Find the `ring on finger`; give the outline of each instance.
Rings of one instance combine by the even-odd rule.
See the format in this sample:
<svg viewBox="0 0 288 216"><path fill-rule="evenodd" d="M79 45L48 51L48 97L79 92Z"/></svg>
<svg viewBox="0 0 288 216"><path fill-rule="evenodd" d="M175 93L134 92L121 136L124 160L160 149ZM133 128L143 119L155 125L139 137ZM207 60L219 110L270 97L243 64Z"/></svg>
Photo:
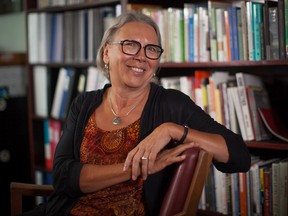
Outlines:
<svg viewBox="0 0 288 216"><path fill-rule="evenodd" d="M142 156L141 159L144 160L148 160L148 157L144 156Z"/></svg>

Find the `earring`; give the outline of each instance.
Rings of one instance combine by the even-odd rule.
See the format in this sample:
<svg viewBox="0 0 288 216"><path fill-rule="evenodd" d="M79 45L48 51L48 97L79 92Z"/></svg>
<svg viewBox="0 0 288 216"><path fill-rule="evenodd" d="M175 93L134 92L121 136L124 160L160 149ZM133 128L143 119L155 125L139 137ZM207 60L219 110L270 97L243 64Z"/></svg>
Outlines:
<svg viewBox="0 0 288 216"><path fill-rule="evenodd" d="M109 68L109 64L105 64L104 67L106 71L106 75L108 79L109 81L110 79L110 73Z"/></svg>

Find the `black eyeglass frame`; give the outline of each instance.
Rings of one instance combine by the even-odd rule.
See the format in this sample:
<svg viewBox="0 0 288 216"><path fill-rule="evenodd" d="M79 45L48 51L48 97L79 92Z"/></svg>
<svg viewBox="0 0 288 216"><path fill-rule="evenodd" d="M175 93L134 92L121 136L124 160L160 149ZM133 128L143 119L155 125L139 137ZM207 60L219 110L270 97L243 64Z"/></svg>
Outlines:
<svg viewBox="0 0 288 216"><path fill-rule="evenodd" d="M161 46L153 44L147 44L144 46L139 42L134 40L130 40L126 39L127 40L122 40L118 42L113 42L109 44L120 44L122 49L122 52L127 55L134 56L138 54L140 51L142 47L144 50L145 56L149 59L154 60L158 60L161 56L164 51L164 50ZM125 42L131 42L135 43L139 45L139 47L138 51L134 54L124 52L123 46ZM160 55L156 58L152 58L147 56L146 50L148 46L156 47L160 49L159 54Z"/></svg>

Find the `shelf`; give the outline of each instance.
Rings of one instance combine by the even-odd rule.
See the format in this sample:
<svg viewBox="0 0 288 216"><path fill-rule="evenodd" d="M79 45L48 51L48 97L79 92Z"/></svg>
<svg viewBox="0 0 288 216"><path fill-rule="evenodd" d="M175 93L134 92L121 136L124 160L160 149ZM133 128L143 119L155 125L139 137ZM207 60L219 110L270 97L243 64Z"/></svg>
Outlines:
<svg viewBox="0 0 288 216"><path fill-rule="evenodd" d="M90 66L96 66L96 63L94 62L85 62L81 63L46 63L48 64L40 63L30 64L30 66L44 66L49 68L53 68L68 67L82 68L86 68Z"/></svg>
<svg viewBox="0 0 288 216"><path fill-rule="evenodd" d="M7 52L3 52L5 53L0 53L0 64L1 66L14 65L24 65L26 62L26 54L24 53L19 53Z"/></svg>
<svg viewBox="0 0 288 216"><path fill-rule="evenodd" d="M33 9L30 9L26 12L30 13L37 12L52 12L54 13L59 12L72 11L79 10L96 7L106 6L120 4L120 1L118 0L96 0L98 1L94 1L82 3L67 5L64 6L66 7L61 6L57 6Z"/></svg>
<svg viewBox="0 0 288 216"><path fill-rule="evenodd" d="M288 150L288 143L282 142L278 140L272 141L266 140L268 141L255 142L257 141L250 141L246 142L246 145L250 148L268 149L279 150Z"/></svg>
<svg viewBox="0 0 288 216"><path fill-rule="evenodd" d="M167 71L168 75L172 72L176 68L181 68L185 74L188 70L191 74L191 70L206 70L213 71L220 70L232 72L239 72L237 71L246 72L252 72L256 74L267 75L267 76L271 75L271 70L275 70L275 67L277 67L277 75L281 75L286 76L288 75L287 67L288 67L288 60L264 60L262 61L242 61L220 62L185 62L181 63L169 62L161 63L161 69Z"/></svg>

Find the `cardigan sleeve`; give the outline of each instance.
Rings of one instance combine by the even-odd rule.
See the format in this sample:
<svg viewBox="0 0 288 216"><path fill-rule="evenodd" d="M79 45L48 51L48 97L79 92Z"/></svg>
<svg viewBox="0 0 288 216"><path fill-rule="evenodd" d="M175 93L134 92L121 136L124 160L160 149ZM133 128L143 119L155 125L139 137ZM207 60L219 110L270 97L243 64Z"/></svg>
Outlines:
<svg viewBox="0 0 288 216"><path fill-rule="evenodd" d="M65 125L63 129L62 135L56 149L55 154L53 165L53 185L56 193L60 194L64 194L70 197L76 197L82 195L79 184L80 172L83 165L80 161L80 156L75 153L75 148L74 139L76 128L78 121L78 116L80 112L80 106L82 103L82 97L77 97L72 103Z"/></svg>
<svg viewBox="0 0 288 216"><path fill-rule="evenodd" d="M217 169L223 172L229 173L238 172L245 172L249 170L251 162L251 159L249 151L245 143L240 135L235 133L228 129L224 126L216 121L209 115L198 106L186 95L178 91L172 90L163 90L168 94L162 94L162 110L158 113L166 113L164 118L165 118L179 124L185 124L191 128L201 131L210 133L219 134L225 139L226 143L229 153L229 161L226 163L220 163L214 160L213 163Z"/></svg>
<svg viewBox="0 0 288 216"><path fill-rule="evenodd" d="M221 124L220 124L203 111L202 109L194 104L191 104L190 108L191 112L189 117L187 120L187 124L193 128L202 131L210 133L217 134L221 135L225 140L228 149L229 155L229 159L227 163L220 163L214 160L213 163L217 169L223 172L229 173L238 172L245 172L249 170L251 161L250 154L242 137L238 134L236 134Z"/></svg>

